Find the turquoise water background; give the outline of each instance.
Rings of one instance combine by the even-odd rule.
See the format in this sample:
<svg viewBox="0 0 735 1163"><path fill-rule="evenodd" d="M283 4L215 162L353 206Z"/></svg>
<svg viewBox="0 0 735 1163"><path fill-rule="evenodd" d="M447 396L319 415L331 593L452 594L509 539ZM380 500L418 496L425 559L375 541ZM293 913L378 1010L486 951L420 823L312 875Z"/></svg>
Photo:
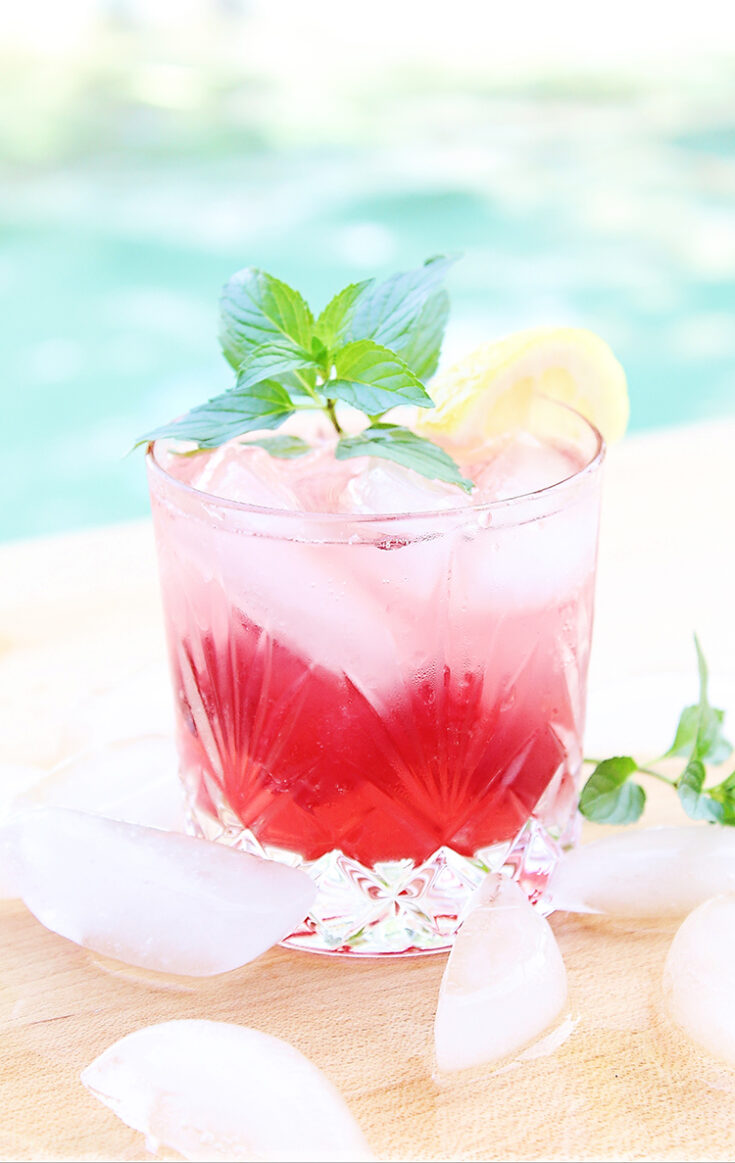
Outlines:
<svg viewBox="0 0 735 1163"><path fill-rule="evenodd" d="M344 282L418 263L433 252L462 252L449 284L454 304L446 355L513 329L551 322L589 326L609 341L629 373L633 431L735 413L735 83L728 72L691 88L582 84L435 93L421 81L397 101L389 90L339 113L338 126L299 136L284 133L256 100L233 107L236 80L222 83L207 107L171 110L122 94L119 81L79 83L73 100L36 108L26 100L27 132L6 132L0 197L3 459L13 498L0 513L0 538L43 534L143 515L148 511L141 454L125 455L138 434L231 385L216 343L216 303L221 283L239 265L258 264L300 288L316 308ZM19 76L5 71L5 131L9 95Z"/></svg>

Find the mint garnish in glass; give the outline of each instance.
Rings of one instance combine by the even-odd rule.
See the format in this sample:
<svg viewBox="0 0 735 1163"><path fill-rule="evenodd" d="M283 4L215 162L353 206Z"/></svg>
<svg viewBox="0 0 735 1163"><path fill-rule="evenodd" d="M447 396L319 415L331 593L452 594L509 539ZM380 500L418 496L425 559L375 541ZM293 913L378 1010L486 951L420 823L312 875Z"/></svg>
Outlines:
<svg viewBox="0 0 735 1163"><path fill-rule="evenodd" d="M332 298L316 318L300 293L264 271L251 267L238 271L227 283L221 296L219 337L223 353L237 374L233 388L190 410L186 415L146 433L138 443L147 443L164 437L194 442L199 449L212 449L236 437L279 427L298 412L319 410L327 416L337 435L335 454L338 460L367 455L394 461L428 478L453 484L468 492L474 487L447 451L401 424L385 421L384 416L398 405L434 407L424 383L436 370L449 310L448 293L441 285L453 259L437 255L415 270L398 273L379 283L372 279L348 285ZM253 440L275 457L296 457L310 450L307 441L290 435ZM337 410L345 405L367 416L368 425L360 433L345 435Z"/></svg>

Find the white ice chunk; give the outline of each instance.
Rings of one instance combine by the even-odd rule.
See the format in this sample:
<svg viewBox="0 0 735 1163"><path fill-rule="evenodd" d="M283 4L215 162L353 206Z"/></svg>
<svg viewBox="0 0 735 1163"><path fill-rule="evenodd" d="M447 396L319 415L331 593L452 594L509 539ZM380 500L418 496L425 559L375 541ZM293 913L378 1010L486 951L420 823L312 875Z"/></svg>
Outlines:
<svg viewBox="0 0 735 1163"><path fill-rule="evenodd" d="M483 618L489 610L527 611L575 601L581 588L591 581L595 565L599 508L597 490L590 490L577 494L555 510L532 520L517 520L528 514L528 508L516 510L477 512L475 532L468 528L464 544L458 547L453 568L452 585L461 609L465 605L473 619Z"/></svg>
<svg viewBox="0 0 735 1163"><path fill-rule="evenodd" d="M500 439L497 443L497 450L486 467L479 471L475 477L479 492L484 500L497 501L525 495L549 487L570 477L580 467L579 456L542 441L528 433L519 432L510 437Z"/></svg>
<svg viewBox="0 0 735 1163"><path fill-rule="evenodd" d="M13 814L17 800L47 776L45 770L35 766L12 764L0 764L0 899L14 899L18 897L17 871L15 865L15 847L13 830L5 826Z"/></svg>
<svg viewBox="0 0 735 1163"><path fill-rule="evenodd" d="M193 480L195 487L218 497L260 507L290 510L297 510L301 507L295 492L291 487L278 459L273 457L264 449L257 447L246 449L238 442L231 442L220 447L208 458L201 471Z"/></svg>
<svg viewBox="0 0 735 1163"><path fill-rule="evenodd" d="M336 1088L307 1058L285 1041L259 1031L234 1024L204 1020L178 1020L143 1028L117 1041L81 1073L82 1082L125 1123L146 1135L152 1150L159 1143L175 1150L188 1160L216 1161L233 1160L366 1160L372 1158L363 1135Z"/></svg>
<svg viewBox="0 0 735 1163"><path fill-rule="evenodd" d="M373 680L395 671L398 656L410 667L426 665L426 651L433 652L434 644L427 645L424 621L416 613L425 606L435 611L438 591L447 584L450 537L426 538L432 527L395 529L396 522L365 523L357 513L354 526L307 513L283 513L279 520L279 536L273 536L273 523L256 514L239 516L243 528L256 530L256 536L243 536L239 530L184 521L161 505L154 507L172 554L161 559L169 616L181 641L200 634L202 625L211 626L220 618L224 634L231 618L230 603L277 642L298 654L303 660L347 677L370 696ZM362 463L336 461L330 449L318 449L303 458L279 462L261 449L239 451L248 459L260 453L270 461L270 470L309 509L342 506L333 502L336 491L341 499L348 481L360 471ZM396 465L405 482L416 476L412 494L424 498L435 486ZM205 487L216 460L209 458L200 483ZM462 500L459 489L438 485L439 492L449 490ZM188 578L183 590L173 576Z"/></svg>
<svg viewBox="0 0 735 1163"><path fill-rule="evenodd" d="M48 775L46 770L37 766L2 763L0 767L0 826L6 821L14 809L15 802L18 797L25 794Z"/></svg>
<svg viewBox="0 0 735 1163"><path fill-rule="evenodd" d="M426 478L415 472L399 465L372 459L366 468L349 482L344 493L344 507L352 512L361 514L414 513L457 508L471 503L471 497L457 486Z"/></svg>
<svg viewBox="0 0 735 1163"><path fill-rule="evenodd" d="M24 794L16 798L13 806L18 810L50 806L66 807L115 819L173 831L185 831L183 797L177 774L177 756L172 739L160 734L118 741L87 749L61 764Z"/></svg>
<svg viewBox="0 0 735 1163"><path fill-rule="evenodd" d="M20 879L17 861L16 842L16 833L11 825L0 825L0 900L8 900L17 899L20 895Z"/></svg>
<svg viewBox="0 0 735 1163"><path fill-rule="evenodd" d="M686 918L674 937L664 968L664 993L666 1005L671 1016L692 1040L710 1053L735 1066L735 1007L732 1000L735 995L735 895L727 894L714 897L702 904Z"/></svg>
<svg viewBox="0 0 735 1163"><path fill-rule="evenodd" d="M582 846L563 856L550 881L548 895L555 909L573 912L598 913L636 918L683 915L718 892L735 890L735 831L718 825L701 824L690 826L647 828L621 833Z"/></svg>
<svg viewBox="0 0 735 1163"><path fill-rule="evenodd" d="M337 459L334 454L334 445L330 442L326 444L322 442L309 453L286 461L280 460L281 468L303 509L308 512L321 513L341 512L344 508L344 495L346 484L359 471L362 459L343 461Z"/></svg>
<svg viewBox="0 0 735 1163"><path fill-rule="evenodd" d="M481 885L467 917L457 935L442 980L435 1023L435 1042L437 1065L440 1071L457 1070L499 1060L515 1053L545 1032L560 1014L568 997L566 971L556 940L547 921L530 904L522 890L505 876L491 873Z"/></svg>
<svg viewBox="0 0 735 1163"><path fill-rule="evenodd" d="M367 670L380 674L395 661L395 644L381 602L383 592L374 593L364 579L363 558L386 556L369 545L364 548L334 534L334 524L309 514L282 512L276 537L271 520L257 514L238 515L243 527L255 530L257 535L243 536L237 521L210 526L184 520L160 506L154 506L162 538L172 553L162 555L163 584L169 617L176 627L175 638L185 641L219 622L225 635L233 615L229 605L234 605L251 622L314 666L321 666L357 681ZM247 458L260 452L267 462L279 463L260 448L244 452ZM279 473L280 483L289 488L287 470L271 468ZM291 495L295 496L299 484L297 476ZM183 588L175 578L188 578Z"/></svg>
<svg viewBox="0 0 735 1163"><path fill-rule="evenodd" d="M47 928L100 954L151 970L182 975L207 976L226 972L249 962L288 934L307 914L316 892L312 880L299 870L203 840L61 808L42 808L13 819L19 894L28 908Z"/></svg>

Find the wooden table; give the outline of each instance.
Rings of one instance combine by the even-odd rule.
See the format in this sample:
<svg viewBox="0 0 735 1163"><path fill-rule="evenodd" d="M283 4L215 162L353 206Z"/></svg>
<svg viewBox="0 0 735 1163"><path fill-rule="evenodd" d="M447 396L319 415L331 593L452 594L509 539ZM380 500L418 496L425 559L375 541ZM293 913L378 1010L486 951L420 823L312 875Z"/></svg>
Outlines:
<svg viewBox="0 0 735 1163"><path fill-rule="evenodd" d="M0 905L0 1157L7 1159L147 1159L144 1142L89 1095L79 1082L79 1071L114 1040L146 1024L178 1017L202 1017L240 1022L286 1038L310 1057L340 1088L379 1158L398 1159L731 1159L735 1153L735 1077L698 1055L671 1029L661 1009L659 978L673 927L662 923L634 927L560 915L552 920L570 973L570 1034L552 1054L514 1063L503 1071L481 1070L441 1083L432 1077L432 1024L444 957L374 961L338 960L275 949L241 971L204 981L162 978L105 961L44 930L19 902ZM0 763L48 767L86 742L166 725L169 713L151 531L147 522L0 547ZM605 723L606 706L621 707L620 692L661 689L645 675L680 675L685 698L697 689L690 632L698 629L720 690L729 691L735 669L735 620L732 615L735 422L727 421L629 439L610 456L602 534L596 636L591 682L593 718L629 748L632 713ZM682 820L673 797L652 787L646 823ZM666 731L673 726L680 704L667 709ZM669 743L658 736L649 740L652 752Z"/></svg>

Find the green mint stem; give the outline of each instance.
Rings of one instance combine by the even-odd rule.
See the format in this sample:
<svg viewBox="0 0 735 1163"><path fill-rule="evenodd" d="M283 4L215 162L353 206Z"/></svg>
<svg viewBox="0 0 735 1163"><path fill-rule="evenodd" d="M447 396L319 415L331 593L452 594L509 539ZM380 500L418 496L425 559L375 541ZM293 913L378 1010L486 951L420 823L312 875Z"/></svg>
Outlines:
<svg viewBox="0 0 735 1163"><path fill-rule="evenodd" d="M638 772L655 778L671 787L676 787L677 781L669 778L651 768L639 766L638 768Z"/></svg>
<svg viewBox="0 0 735 1163"><path fill-rule="evenodd" d="M691 819L735 827L735 771L720 782L707 786L707 763L720 766L732 756L733 748L723 735L724 710L711 706L708 700L708 668L698 639L695 634L699 679L699 698L697 703L685 707L680 714L673 743L666 753L650 762L657 766L640 766L632 756L618 756L605 760L585 759L595 767L580 793L579 810L586 818L602 823L631 823L640 818L645 804L645 790L638 784L631 783L630 777L636 774L649 775L677 791L682 808ZM670 778L655 768L675 757L683 761L683 768L676 778Z"/></svg>
<svg viewBox="0 0 735 1163"><path fill-rule="evenodd" d="M636 765L636 769L637 773L651 776L668 785L674 789L677 785L677 781L669 778L651 768L643 766ZM590 757L584 757L584 763L596 766L598 766L604 761Z"/></svg>
<svg viewBox="0 0 735 1163"><path fill-rule="evenodd" d="M325 404L320 397L317 391L312 388L304 376L300 373L296 372L297 377L305 391L311 398L319 409L325 412L338 435L342 435L343 430L337 418L335 408L335 400L327 398ZM322 388L325 386L329 378L328 370L324 370L324 381Z"/></svg>
<svg viewBox="0 0 735 1163"><path fill-rule="evenodd" d="M332 399L327 399L325 411L328 416L338 435L343 435L343 430L337 418L335 408L335 401Z"/></svg>

